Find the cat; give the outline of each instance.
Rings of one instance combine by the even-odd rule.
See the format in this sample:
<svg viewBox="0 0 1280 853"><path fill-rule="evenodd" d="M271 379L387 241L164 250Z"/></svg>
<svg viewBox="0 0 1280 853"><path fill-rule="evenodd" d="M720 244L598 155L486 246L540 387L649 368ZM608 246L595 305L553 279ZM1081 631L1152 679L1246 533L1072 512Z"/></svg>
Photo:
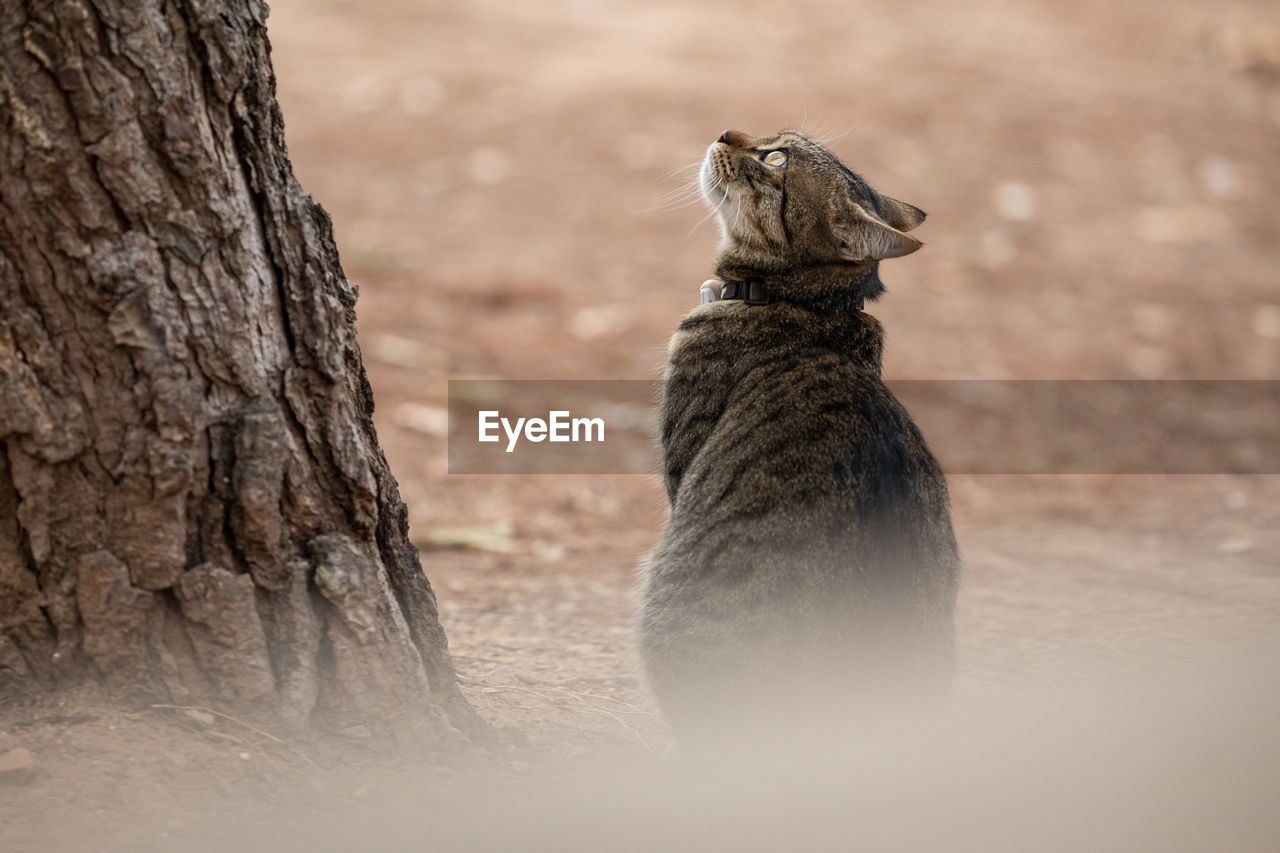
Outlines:
<svg viewBox="0 0 1280 853"><path fill-rule="evenodd" d="M718 216L722 239L715 273L725 286L684 318L670 341L661 401L661 444L670 515L663 538L647 560L638 630L641 655L655 696L678 741L731 731L737 724L783 730L846 717L850 702L867 704L887 696L938 699L949 691L954 663L954 611L960 567L945 478L915 424L881 379L883 326L862 307L882 294L878 262L915 252L922 244L907 233L925 219L923 210L879 193L814 140L794 129L758 139L733 130L724 132L707 150L700 177L704 199Z"/></svg>

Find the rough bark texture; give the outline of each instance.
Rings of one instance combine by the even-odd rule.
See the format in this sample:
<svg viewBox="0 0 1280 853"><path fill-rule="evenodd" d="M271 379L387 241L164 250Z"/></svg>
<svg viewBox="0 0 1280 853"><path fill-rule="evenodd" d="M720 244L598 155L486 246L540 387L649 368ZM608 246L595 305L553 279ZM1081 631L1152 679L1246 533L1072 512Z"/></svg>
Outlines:
<svg viewBox="0 0 1280 853"><path fill-rule="evenodd" d="M0 681L51 687L94 673L120 690L165 701L210 702L275 714L299 726L318 721L377 723L422 715L467 729L474 718L457 688L434 596L407 535L406 512L369 420L373 405L353 328L356 291L342 273L327 213L302 192L288 163L265 30L266 6L255 0L17 0L0 5Z"/></svg>

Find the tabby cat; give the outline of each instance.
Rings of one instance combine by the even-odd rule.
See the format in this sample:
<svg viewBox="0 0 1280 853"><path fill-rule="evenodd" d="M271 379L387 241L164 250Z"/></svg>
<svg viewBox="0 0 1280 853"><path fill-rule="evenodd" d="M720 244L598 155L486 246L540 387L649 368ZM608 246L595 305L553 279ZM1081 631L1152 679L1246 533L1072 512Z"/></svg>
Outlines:
<svg viewBox="0 0 1280 853"><path fill-rule="evenodd" d="M944 477L915 424L881 379L883 328L862 306L882 293L878 262L915 252L922 244L906 233L925 219L923 211L877 192L818 143L798 131L788 130L763 138L728 130L708 148L701 172L702 195L718 216L723 237L716 272L724 288L685 317L670 342L663 387L661 436L670 516L663 540L648 558L639 643L652 688L678 740L727 731L739 724L780 728L806 726L821 713L838 720L851 706L888 696L941 697L949 687L953 665L953 614L960 568Z"/></svg>

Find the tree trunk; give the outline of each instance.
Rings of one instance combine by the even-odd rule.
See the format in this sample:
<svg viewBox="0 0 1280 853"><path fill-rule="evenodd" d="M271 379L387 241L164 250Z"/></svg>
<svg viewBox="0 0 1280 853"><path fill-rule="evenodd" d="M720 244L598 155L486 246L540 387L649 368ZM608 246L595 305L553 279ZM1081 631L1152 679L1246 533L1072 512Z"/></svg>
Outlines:
<svg viewBox="0 0 1280 853"><path fill-rule="evenodd" d="M299 188L287 157L261 1L13 0L0 6L0 678L27 690L68 684L91 674L135 698L256 711L295 725L360 723L399 729L406 719L470 730L475 719L457 687L432 591L408 538L406 512L369 420L374 405L353 328L356 289L342 273L328 215Z"/></svg>

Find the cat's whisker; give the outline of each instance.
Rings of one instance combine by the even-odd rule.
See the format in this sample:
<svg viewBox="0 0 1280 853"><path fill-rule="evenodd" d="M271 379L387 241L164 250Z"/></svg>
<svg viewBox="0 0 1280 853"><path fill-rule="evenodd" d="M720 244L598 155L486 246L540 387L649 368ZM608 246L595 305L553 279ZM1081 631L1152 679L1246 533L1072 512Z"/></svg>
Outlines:
<svg viewBox="0 0 1280 853"><path fill-rule="evenodd" d="M840 125L829 126L823 122L812 134L813 138L825 147L830 147L848 135L855 127L850 124L843 125L843 129L835 132Z"/></svg>
<svg viewBox="0 0 1280 853"><path fill-rule="evenodd" d="M829 144L834 144L838 142L850 133L854 128L850 125L836 135L829 137Z"/></svg>
<svg viewBox="0 0 1280 853"><path fill-rule="evenodd" d="M645 214L657 211L668 211L694 205L699 201L700 194L695 188L677 196L666 199L660 199L638 213Z"/></svg>
<svg viewBox="0 0 1280 853"><path fill-rule="evenodd" d="M696 172L693 173L676 188L667 191L666 195L681 192L690 188L696 188L700 182L700 175Z"/></svg>
<svg viewBox="0 0 1280 853"><path fill-rule="evenodd" d="M659 176L660 181L670 180L686 172L693 172L695 177L702 167L701 158L693 162L677 167L666 172Z"/></svg>
<svg viewBox="0 0 1280 853"><path fill-rule="evenodd" d="M682 245L692 236L693 232L705 222L720 213L728 198L722 194L720 199L710 211L690 228L682 241ZM718 190L722 190L722 181L718 176L715 180L714 188Z"/></svg>
<svg viewBox="0 0 1280 853"><path fill-rule="evenodd" d="M664 192L658 197L661 202L665 202L677 198L682 198L699 190L700 184L699 180L695 177L679 186Z"/></svg>
<svg viewBox="0 0 1280 853"><path fill-rule="evenodd" d="M681 186L666 192L659 196L652 205L643 212L651 212L655 210L664 210L682 207L698 199L701 195L700 179L695 177Z"/></svg>
<svg viewBox="0 0 1280 853"><path fill-rule="evenodd" d="M808 135L822 145L826 145L835 130L842 126L842 120L838 118L832 118L823 110L815 120L812 131ZM841 137L848 132L847 129L840 133ZM807 117L805 127L809 127Z"/></svg>
<svg viewBox="0 0 1280 853"><path fill-rule="evenodd" d="M671 178L682 172L694 171L693 176L677 187L663 193L647 208L638 212L642 214L662 210L669 210L683 207L693 202L701 197L701 182L700 173L701 163L694 163L668 173L664 178Z"/></svg>
<svg viewBox="0 0 1280 853"><path fill-rule="evenodd" d="M682 241L682 244L688 240L696 229L719 212L719 205L714 209L697 221L689 230Z"/></svg>

